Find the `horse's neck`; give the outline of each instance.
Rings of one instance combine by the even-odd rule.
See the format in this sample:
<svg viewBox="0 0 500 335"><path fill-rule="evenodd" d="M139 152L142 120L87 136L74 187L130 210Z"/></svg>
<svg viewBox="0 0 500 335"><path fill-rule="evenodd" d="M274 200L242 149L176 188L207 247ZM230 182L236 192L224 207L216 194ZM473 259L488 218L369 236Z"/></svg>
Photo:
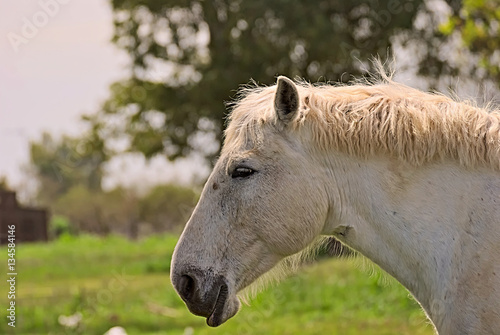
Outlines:
<svg viewBox="0 0 500 335"><path fill-rule="evenodd" d="M415 168L395 160L385 159L358 161L345 157L331 166L334 184L330 188L340 193L332 194L332 206L339 212L327 225L326 231L334 232L337 237L375 262L405 285L422 305L438 329L444 334L452 332L453 327L464 330L468 327L472 330L485 316L479 314L490 308L494 308L499 323L500 293L497 288L500 284L500 263L496 259L500 253L500 173L485 169L474 171L467 170L454 163L437 163Z"/></svg>

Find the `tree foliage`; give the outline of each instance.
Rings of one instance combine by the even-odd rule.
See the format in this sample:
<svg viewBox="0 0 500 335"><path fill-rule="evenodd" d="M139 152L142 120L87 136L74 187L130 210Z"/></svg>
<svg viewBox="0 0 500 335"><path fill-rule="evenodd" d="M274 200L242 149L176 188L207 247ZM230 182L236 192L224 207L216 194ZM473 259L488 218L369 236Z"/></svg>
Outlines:
<svg viewBox="0 0 500 335"><path fill-rule="evenodd" d="M57 139L45 133L39 141L33 141L30 146L30 167L39 184L37 201L48 207L53 215L67 218L70 223L67 228L73 233L86 232L104 235L111 233L117 233L134 238L138 237L142 226L149 225L154 232L177 231L184 225L197 200L197 193L190 188L173 185L158 185L143 195L134 190L120 187L110 190L103 190L101 186L104 170L104 164L107 160L109 151L105 149L103 141L98 137L99 127L94 126L80 137L64 136ZM0 188L7 187L5 179L0 178Z"/></svg>
<svg viewBox="0 0 500 335"><path fill-rule="evenodd" d="M500 84L500 5L498 0L464 0L462 7L451 15L447 22L440 26L440 31L446 36L450 36L455 33L459 35L465 46L473 53L479 56L479 66L486 70L488 77Z"/></svg>
<svg viewBox="0 0 500 335"><path fill-rule="evenodd" d="M30 144L30 164L32 171L39 183L39 201L46 205L68 191L73 187L79 185L83 185L91 191L97 191L101 189L101 184L103 163L107 160L107 156L103 140L90 132L80 137L72 137L66 135L59 139L56 139L48 133L44 133L40 141L32 141Z"/></svg>
<svg viewBox="0 0 500 335"><path fill-rule="evenodd" d="M112 233L125 235L135 239L141 235L142 227L150 227L148 233L161 232L179 232L186 222L198 199L198 194L190 188L167 184L155 186L144 195L140 196L136 191L119 187L108 191L93 191L82 185L77 185L71 188L64 194L56 199L51 207L52 213L68 218L71 223L71 229L76 232L84 232L105 235Z"/></svg>
<svg viewBox="0 0 500 335"><path fill-rule="evenodd" d="M450 88L456 92L458 81L463 86L468 83L471 87L491 88L500 87L498 71L500 64L500 55L498 51L499 37L498 0L426 0L415 18L414 29L406 31L397 36L398 43L404 47L410 63L416 68L414 72L426 81L428 87L440 90Z"/></svg>
<svg viewBox="0 0 500 335"><path fill-rule="evenodd" d="M111 233L120 233L124 235L130 235L135 233L135 226L139 224L137 198L133 192L120 188L109 191L101 191L91 190L83 185L75 185L57 199L52 205L52 209L53 213L67 217L72 224L72 229L78 232L86 232L104 235Z"/></svg>
<svg viewBox="0 0 500 335"><path fill-rule="evenodd" d="M129 149L144 153L147 158L162 152L171 160L198 151L210 157L217 152L217 147L208 149L205 144L213 140L220 144L225 112L223 101L230 100L234 89L251 78L260 83L271 84L277 74L301 77L311 81L347 81L363 73L363 62L375 54L385 58L391 45L391 36L410 29L422 0L335 1L281 0L272 1L258 0L253 1L231 0L204 1L186 0L167 1L151 0L112 0L115 28L114 42L132 57L130 78L112 85L110 97L99 116L100 122L110 125L113 118L111 134L122 136L126 134Z"/></svg>
<svg viewBox="0 0 500 335"><path fill-rule="evenodd" d="M6 176L0 176L0 191L2 190L6 191L11 189L8 181Z"/></svg>
<svg viewBox="0 0 500 335"><path fill-rule="evenodd" d="M170 184L159 185L151 189L145 196L140 199L139 208L139 215L142 220L151 224L156 231L162 231L167 230L172 231L179 230L188 219L198 199L198 194L192 189Z"/></svg>

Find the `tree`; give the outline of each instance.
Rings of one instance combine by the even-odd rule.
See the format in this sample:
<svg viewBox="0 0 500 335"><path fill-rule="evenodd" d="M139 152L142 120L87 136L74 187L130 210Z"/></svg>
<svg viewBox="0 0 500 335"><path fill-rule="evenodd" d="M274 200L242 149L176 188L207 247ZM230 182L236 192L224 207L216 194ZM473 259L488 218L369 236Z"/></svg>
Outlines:
<svg viewBox="0 0 500 335"><path fill-rule="evenodd" d="M157 232L166 231L180 231L188 219L198 199L198 194L192 189L171 184L159 185L153 188L140 200L139 207L139 214L142 221L150 223Z"/></svg>
<svg viewBox="0 0 500 335"><path fill-rule="evenodd" d="M469 90L479 87L488 89L500 87L498 71L500 64L500 55L498 51L499 39L499 15L497 0L438 0L436 1L425 1L414 21L414 29L405 31L397 35L393 42L403 49L407 59L405 67L424 79L428 88L435 89L442 91L450 88L454 91L458 90L457 83L460 79L460 87L469 86ZM473 92L465 92L469 95Z"/></svg>
<svg viewBox="0 0 500 335"><path fill-rule="evenodd" d="M9 183L6 176L0 176L0 190L2 190L6 191L11 189L9 185Z"/></svg>
<svg viewBox="0 0 500 335"><path fill-rule="evenodd" d="M83 185L77 185L70 188L67 192L60 196L53 202L51 210L55 215L66 217L71 224L70 229L75 232L85 232L103 235L114 233L125 235L133 239L138 238L141 224L146 223L152 227L154 232L180 232L187 220L198 199L198 195L193 189L171 184L154 186L146 195L141 197L133 190L119 187L108 191L92 191Z"/></svg>
<svg viewBox="0 0 500 335"><path fill-rule="evenodd" d="M71 137L66 135L61 138L56 140L49 133L44 133L40 141L34 141L30 143L30 164L32 172L39 183L38 200L45 205L49 204L58 197L64 194L73 187L79 185L83 185L92 191L97 191L101 189L101 181L103 174L103 164L108 158L108 154L104 146L104 142L98 135L96 128L92 127L90 131L84 134L80 137Z"/></svg>
<svg viewBox="0 0 500 335"><path fill-rule="evenodd" d="M103 209L102 200L96 193L91 191L86 187L82 185L73 186L53 201L51 211L55 214L64 216L68 218L72 225L72 229L77 232L88 232L107 235L111 230L109 223L103 215Z"/></svg>
<svg viewBox="0 0 500 335"><path fill-rule="evenodd" d="M446 36L459 35L464 45L474 54L478 56L479 60L479 68L485 69L487 73L486 77L494 80L500 86L500 8L498 0L465 0L462 7L459 11L454 11L446 23L442 24L439 30Z"/></svg>
<svg viewBox="0 0 500 335"><path fill-rule="evenodd" d="M140 220L138 216L138 198L133 191L119 188L104 192L99 190L93 191L83 185L75 185L62 195L55 200L52 205L52 211L54 214L61 215L68 218L72 225L70 228L77 232L85 232L106 235L110 233L119 233L133 238L137 238L137 227Z"/></svg>
<svg viewBox="0 0 500 335"><path fill-rule="evenodd" d="M344 81L363 73L363 61L374 55L386 56L391 44L391 37L410 28L423 0L333 1L284 0L266 1L219 0L215 1L179 0L166 2L157 0L112 0L115 28L114 42L128 53L132 59L130 78L111 85L111 96L97 116L98 123L109 125L108 136L128 141L128 149L141 152L147 157L162 153L172 160L197 151L211 158L218 150L218 145L207 149L206 144L212 141L220 146L225 110L222 102L229 100L234 89L251 78L258 82L270 84L278 74L303 77L307 80Z"/></svg>

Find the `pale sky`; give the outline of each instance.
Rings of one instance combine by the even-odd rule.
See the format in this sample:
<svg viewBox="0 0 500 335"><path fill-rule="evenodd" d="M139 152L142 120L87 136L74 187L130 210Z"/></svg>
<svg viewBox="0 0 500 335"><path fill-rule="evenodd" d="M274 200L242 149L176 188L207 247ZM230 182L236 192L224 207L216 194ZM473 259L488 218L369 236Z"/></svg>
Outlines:
<svg viewBox="0 0 500 335"><path fill-rule="evenodd" d="M6 175L13 186L21 184L24 178L19 168L29 160L28 145L30 140L39 138L43 131L59 135L63 133L78 134L82 125L78 120L80 115L97 111L100 105L108 96L108 85L127 75L128 56L110 43L113 28L111 8L108 0L38 0L34 1L0 0L0 176ZM119 183L127 185L138 184L142 185L174 180L187 183L201 162L194 164L188 161L180 161L173 165L158 157L147 165L144 159L127 157L111 164L112 177L104 181L108 187ZM208 172L203 168L197 172L202 175Z"/></svg>

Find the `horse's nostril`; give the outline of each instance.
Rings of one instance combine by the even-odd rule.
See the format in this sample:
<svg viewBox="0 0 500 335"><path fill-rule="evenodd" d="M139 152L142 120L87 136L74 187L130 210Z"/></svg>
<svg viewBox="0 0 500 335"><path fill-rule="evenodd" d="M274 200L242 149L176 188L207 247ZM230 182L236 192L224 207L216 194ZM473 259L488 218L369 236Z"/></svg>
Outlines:
<svg viewBox="0 0 500 335"><path fill-rule="evenodd" d="M195 286L195 280L191 277L188 275L182 275L179 279L179 292L181 296L182 297L187 300L189 300L192 296L194 292Z"/></svg>

